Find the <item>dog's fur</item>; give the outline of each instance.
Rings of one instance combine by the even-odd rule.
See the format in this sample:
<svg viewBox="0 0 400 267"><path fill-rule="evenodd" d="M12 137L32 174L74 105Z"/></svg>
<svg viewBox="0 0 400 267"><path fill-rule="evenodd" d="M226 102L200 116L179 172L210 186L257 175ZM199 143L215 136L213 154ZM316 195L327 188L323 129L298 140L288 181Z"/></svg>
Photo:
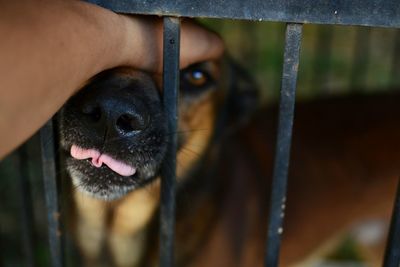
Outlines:
<svg viewBox="0 0 400 267"><path fill-rule="evenodd" d="M122 101L113 91L137 90L141 94L150 94L147 99L154 102L148 114L158 117L158 142L145 144L157 149L150 176L136 177L138 181L118 188L120 177L109 175L106 166L100 170L86 165L92 174L85 178L73 171L82 163L69 159L68 167L74 180L74 226L75 236L87 266L103 266L106 258L111 258L115 266L157 266L158 244L157 229L160 185L158 175L169 134L177 134L179 138L178 163L178 181L176 241L177 266L202 267L262 266L266 233L266 219L274 145L276 112L272 109L261 110L248 126L232 134L226 134L248 118L256 105L256 88L247 75L231 64L221 67L221 63L207 62L182 71L179 129L177 133L170 132L164 124L165 116L155 105L162 105L155 86L148 75L131 70L121 69L101 75L64 107L61 122L63 147L68 152L72 143L78 142L83 147L98 146L93 135L88 140L81 136L87 126L82 118L73 118L81 115L73 106L94 93L101 96L103 86L113 87L112 91L106 90L106 96L113 101ZM328 100L298 105L296 113L285 226L281 260L284 267L308 258L323 242L328 248L339 233L346 232L356 223L371 219L388 219L400 166L400 128L398 122L400 111L395 97L368 97ZM136 155L126 155L105 145L113 143L106 137L101 145L106 152L117 158L130 160L137 164ZM191 74L199 69L207 74L208 83L198 87ZM133 139L122 137L124 143L115 146L132 146ZM215 125L223 125L224 129L218 128L215 135ZM124 152L133 154L138 153L137 149ZM85 179L96 180L92 183L85 183ZM100 182L106 189L98 190ZM114 185L109 191L107 183ZM137 97L134 93L126 98Z"/></svg>
<svg viewBox="0 0 400 267"><path fill-rule="evenodd" d="M170 132L166 126L166 116L162 112L162 105L159 88L149 75L129 69L118 69L101 74L97 77L63 107L60 122L61 143L66 153L66 165L73 182L74 209L73 226L78 245L83 253L88 266L99 265L102 260L103 251L107 248L117 266L135 266L142 257L146 243L148 226L155 218L155 212L159 205L159 197L160 185L158 177L169 136L174 134L178 135L178 154L177 177L182 188L185 183L181 180L188 180L205 155L214 134L214 127L220 107L225 105L225 98L235 98L227 108L226 113L238 112L234 119L238 122L248 117L250 112L256 105L256 92L251 80L239 73L235 83L227 85L225 80L221 79L220 66L221 62L204 62L187 68L181 72L181 85L179 107L179 132ZM68 155L73 143L85 148L95 148L127 163L135 164L139 172L133 177L121 177L105 167L95 168L89 162L75 159ZM148 116L149 126L138 135L125 136L120 134L104 121L114 116L112 112L101 110L109 107L115 111L123 108ZM229 71L237 72L236 68L229 67ZM240 91L237 86L241 82ZM224 88L232 88L229 92ZM126 113L122 109L120 114Z"/></svg>

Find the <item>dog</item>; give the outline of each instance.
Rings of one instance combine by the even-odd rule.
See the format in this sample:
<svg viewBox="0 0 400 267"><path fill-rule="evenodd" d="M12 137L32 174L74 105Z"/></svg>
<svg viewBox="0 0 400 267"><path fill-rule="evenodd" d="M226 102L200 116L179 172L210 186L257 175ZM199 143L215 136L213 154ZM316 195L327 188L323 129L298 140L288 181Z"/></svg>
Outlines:
<svg viewBox="0 0 400 267"><path fill-rule="evenodd" d="M97 76L62 108L60 123L60 138L72 184L71 188L73 203L71 227L86 266L158 266L158 216L160 185L160 168L165 154L169 136L176 134L178 138L177 178L178 182L176 225L176 266L263 266L271 174L272 170L277 111L273 108L261 110L251 119L257 105L257 87L249 75L231 61L205 62L193 65L181 71L179 110L179 128L176 133L167 128L161 97L162 90L154 77L142 72L124 68L108 71ZM303 263L310 264L315 254L325 254L337 241L339 236L350 231L356 224L375 219L388 221L400 166L400 149L398 119L400 113L395 96L381 97L344 98L299 104L296 110L285 227L280 261L284 267ZM380 246L379 252L373 254L382 255Z"/></svg>
<svg viewBox="0 0 400 267"><path fill-rule="evenodd" d="M221 79L221 62L203 62L188 67L180 72L179 132L173 132L167 129L166 116L163 112L160 87L155 79L147 74L127 68L121 68L100 74L76 95L69 100L60 112L60 134L61 146L65 152L65 164L72 181L72 193L74 201L72 227L79 247L87 266L100 266L103 261L102 256L106 248L115 266L144 266L139 262L143 257L150 222L155 220L155 215L159 205L159 195L160 187L159 178L162 161L165 154L169 136L176 134L178 138L178 157L177 176L181 187L189 180L194 170L206 153L214 136L214 128L219 110L227 98L235 99L226 108L229 114L236 112L235 118L230 118L231 123L245 120L256 106L257 92L252 80L238 72L237 82L227 85L225 80ZM232 67L228 71L238 70ZM230 92L224 88L231 88Z"/></svg>

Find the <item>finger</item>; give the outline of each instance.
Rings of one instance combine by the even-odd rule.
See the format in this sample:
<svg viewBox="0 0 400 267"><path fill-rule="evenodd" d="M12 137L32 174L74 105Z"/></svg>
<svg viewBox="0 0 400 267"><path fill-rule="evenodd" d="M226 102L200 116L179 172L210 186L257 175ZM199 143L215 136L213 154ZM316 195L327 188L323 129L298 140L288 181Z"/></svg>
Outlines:
<svg viewBox="0 0 400 267"><path fill-rule="evenodd" d="M217 59L221 57L224 51L224 44L221 38L217 34L202 27L198 25L191 21L183 20L181 30L181 39L180 62L180 68L184 68L191 64L198 62L209 60L213 60Z"/></svg>

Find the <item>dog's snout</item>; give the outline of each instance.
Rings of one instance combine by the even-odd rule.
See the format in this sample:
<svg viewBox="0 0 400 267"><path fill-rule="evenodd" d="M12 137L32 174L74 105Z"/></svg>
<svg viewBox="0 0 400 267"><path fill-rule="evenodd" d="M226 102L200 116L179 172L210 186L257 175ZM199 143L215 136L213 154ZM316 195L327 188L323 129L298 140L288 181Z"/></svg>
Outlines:
<svg viewBox="0 0 400 267"><path fill-rule="evenodd" d="M102 119L102 114L103 112L100 106L95 103L86 103L82 106L81 111L81 112L86 118L90 119L93 123L100 121L101 117Z"/></svg>
<svg viewBox="0 0 400 267"><path fill-rule="evenodd" d="M80 110L88 126L97 131L99 135L103 134L107 130L112 137L122 137L137 134L146 129L146 124L147 118L145 110L142 110L141 105L135 104L135 101L128 101L112 96L110 97L98 98L93 101L82 103Z"/></svg>

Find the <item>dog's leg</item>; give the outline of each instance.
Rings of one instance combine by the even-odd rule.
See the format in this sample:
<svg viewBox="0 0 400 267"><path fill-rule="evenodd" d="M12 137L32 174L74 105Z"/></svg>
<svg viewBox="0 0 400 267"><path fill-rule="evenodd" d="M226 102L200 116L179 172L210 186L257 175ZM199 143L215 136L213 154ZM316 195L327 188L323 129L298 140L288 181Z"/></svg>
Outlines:
<svg viewBox="0 0 400 267"><path fill-rule="evenodd" d="M156 183L148 187L137 190L127 195L115 209L113 219L112 225L110 230L108 242L112 256L117 267L128 267L137 266L141 258L146 241L146 227L151 219L152 219L155 211L158 207L160 186L159 188L159 182Z"/></svg>
<svg viewBox="0 0 400 267"><path fill-rule="evenodd" d="M93 198L76 191L74 193L74 197L76 208L76 215L75 236L83 257L84 265L92 267L100 266L100 259L106 233L108 209L107 203Z"/></svg>
<svg viewBox="0 0 400 267"><path fill-rule="evenodd" d="M146 234L144 229L133 234L131 233L127 234L119 233L114 233L110 235L109 239L109 243L115 264L116 266L121 267L131 267L138 266L146 243Z"/></svg>

